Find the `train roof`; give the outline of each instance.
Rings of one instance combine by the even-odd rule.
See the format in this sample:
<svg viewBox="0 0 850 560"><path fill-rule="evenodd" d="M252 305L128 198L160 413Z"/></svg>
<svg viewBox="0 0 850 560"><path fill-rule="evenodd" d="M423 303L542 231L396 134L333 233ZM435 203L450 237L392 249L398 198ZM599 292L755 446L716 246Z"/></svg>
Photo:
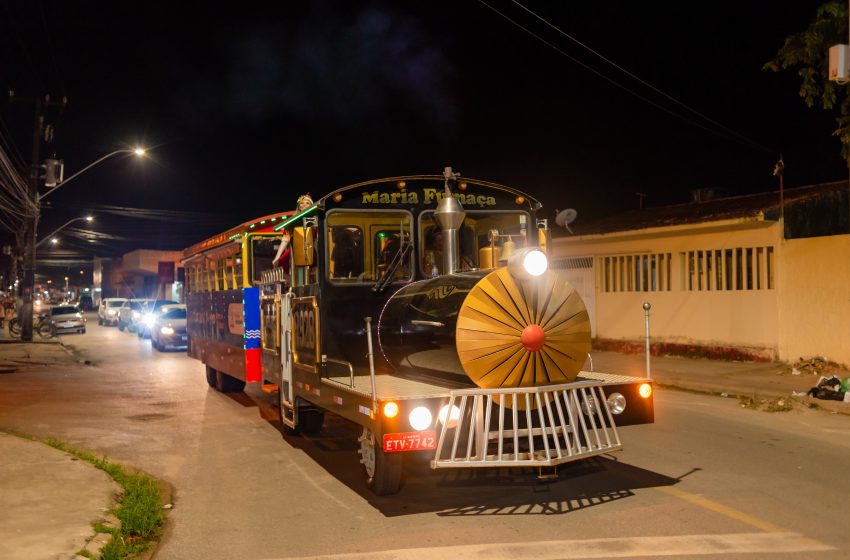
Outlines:
<svg viewBox="0 0 850 560"><path fill-rule="evenodd" d="M221 233L195 244L184 250L184 259L199 253L220 246L246 233L274 233L274 227L282 221L296 213L293 211L270 214L241 224Z"/></svg>

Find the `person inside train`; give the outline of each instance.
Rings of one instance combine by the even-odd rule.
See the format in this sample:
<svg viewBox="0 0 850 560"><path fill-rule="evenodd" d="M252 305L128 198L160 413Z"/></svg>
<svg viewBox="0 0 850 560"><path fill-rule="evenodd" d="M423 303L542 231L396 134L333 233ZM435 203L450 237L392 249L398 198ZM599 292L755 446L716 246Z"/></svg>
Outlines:
<svg viewBox="0 0 850 560"><path fill-rule="evenodd" d="M287 231L284 230L282 239L272 263L274 267L282 266L283 268L288 269L289 265L290 247L289 249L290 237ZM309 193L300 196L297 200L297 203L295 213L302 212L313 205L313 201Z"/></svg>

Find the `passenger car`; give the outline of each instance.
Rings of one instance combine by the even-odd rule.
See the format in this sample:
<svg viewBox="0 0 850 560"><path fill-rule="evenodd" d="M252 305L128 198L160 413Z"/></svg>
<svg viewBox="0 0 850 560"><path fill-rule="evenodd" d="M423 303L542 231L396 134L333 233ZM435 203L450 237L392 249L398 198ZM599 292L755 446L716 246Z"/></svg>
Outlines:
<svg viewBox="0 0 850 560"><path fill-rule="evenodd" d="M141 313L141 319L136 325L136 329L137 335L141 338L149 338L153 324L160 312L163 306L172 305L179 303L171 300L154 300L145 305Z"/></svg>
<svg viewBox="0 0 850 560"><path fill-rule="evenodd" d="M126 298L104 298L101 302L98 308L98 325L114 325L118 323L118 312L120 308L126 300Z"/></svg>
<svg viewBox="0 0 850 560"><path fill-rule="evenodd" d="M141 318L144 307L153 300L145 299L131 299L124 302L118 313L117 327L121 331L128 330L134 332L136 324Z"/></svg>
<svg viewBox="0 0 850 560"><path fill-rule="evenodd" d="M151 344L154 349L162 351L169 347L180 348L188 348L188 342L186 324L186 305L182 304L162 306L161 312L155 319L151 327L150 332Z"/></svg>
<svg viewBox="0 0 850 560"><path fill-rule="evenodd" d="M83 312L75 305L60 305L51 307L45 314L45 323L50 325L52 334L60 334L63 332L76 332L81 334L86 332L86 321Z"/></svg>

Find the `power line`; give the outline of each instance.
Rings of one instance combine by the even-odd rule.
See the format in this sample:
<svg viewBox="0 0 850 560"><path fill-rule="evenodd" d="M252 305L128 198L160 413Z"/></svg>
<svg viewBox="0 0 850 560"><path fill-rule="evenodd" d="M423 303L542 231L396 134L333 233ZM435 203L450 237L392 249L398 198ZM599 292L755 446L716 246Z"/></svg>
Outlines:
<svg viewBox="0 0 850 560"><path fill-rule="evenodd" d="M515 0L510 0L515 4L559 33L648 88L717 127L723 131L712 129L694 120L666 108L616 81L570 55L521 24L495 8L483 0L479 2L514 25L545 44L562 55L618 88L668 114L712 134L723 137L732 138L772 154L776 151L716 121L659 89L630 72L570 35Z"/></svg>

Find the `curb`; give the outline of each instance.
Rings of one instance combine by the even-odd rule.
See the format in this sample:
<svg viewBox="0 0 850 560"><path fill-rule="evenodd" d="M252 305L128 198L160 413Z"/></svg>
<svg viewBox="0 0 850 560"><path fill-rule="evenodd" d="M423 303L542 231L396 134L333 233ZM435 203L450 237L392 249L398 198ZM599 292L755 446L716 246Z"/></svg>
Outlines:
<svg viewBox="0 0 850 560"><path fill-rule="evenodd" d="M794 395L769 395L754 393L740 394L740 392L728 391L724 391L717 389L711 389L692 387L667 383L663 383L655 382L656 387L724 398L742 399L742 398L771 401L779 399L786 399L792 403L797 403L807 409L814 410L818 410L832 414L837 414L850 416L850 405L832 408L824 404L828 402L845 405L839 401L826 401L806 396L802 397Z"/></svg>

